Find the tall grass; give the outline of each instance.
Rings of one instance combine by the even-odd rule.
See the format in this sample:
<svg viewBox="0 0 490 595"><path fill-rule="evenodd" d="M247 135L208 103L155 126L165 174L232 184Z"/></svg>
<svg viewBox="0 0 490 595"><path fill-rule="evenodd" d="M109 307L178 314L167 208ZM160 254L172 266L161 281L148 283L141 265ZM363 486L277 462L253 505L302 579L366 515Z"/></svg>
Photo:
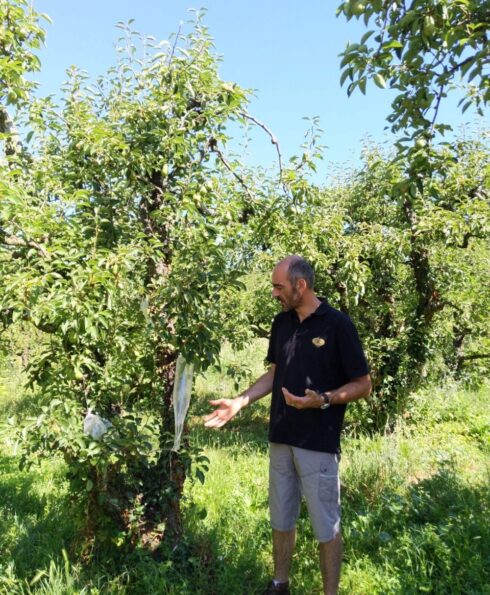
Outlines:
<svg viewBox="0 0 490 595"><path fill-rule="evenodd" d="M6 433L0 457L0 593L167 594L258 594L270 577L272 565L267 503L267 433L268 397L244 411L223 431L207 431L202 424L202 415L210 410L208 399L231 396L260 373L266 346L260 341L238 355L225 348L221 370L211 370L197 381L189 419L190 439L201 446L212 463L204 484L187 481L184 501L186 538L158 563L144 551L135 550L121 562L88 555L83 562L75 557L76 515L62 476L62 463L54 461L27 472L18 472L16 455ZM455 385L437 389L430 388L413 395L409 416L401 420L393 433L371 437L360 434L344 437L341 465L343 506L344 561L340 593L347 595L434 593L439 594L490 594L490 524L489 466L490 456L490 388L468 393ZM293 593L307 595L321 592L317 548L305 509L299 518L297 546L291 576ZM0 409L4 415L23 408L22 391L13 382L0 384Z"/></svg>

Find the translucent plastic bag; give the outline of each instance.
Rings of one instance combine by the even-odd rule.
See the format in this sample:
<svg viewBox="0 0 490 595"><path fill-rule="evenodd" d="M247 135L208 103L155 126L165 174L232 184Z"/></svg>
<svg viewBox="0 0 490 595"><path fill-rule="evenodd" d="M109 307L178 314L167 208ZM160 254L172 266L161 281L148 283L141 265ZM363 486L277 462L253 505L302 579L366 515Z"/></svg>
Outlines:
<svg viewBox="0 0 490 595"><path fill-rule="evenodd" d="M107 419L103 418L98 415L93 413L89 410L86 415L84 419L84 423L83 428L84 434L91 436L93 439L98 440L111 428L113 424L109 421Z"/></svg>
<svg viewBox="0 0 490 595"><path fill-rule="evenodd" d="M175 432L174 443L172 450L178 453L185 420L189 406L191 395L194 369L194 365L189 363L179 354L176 365L176 372L173 393L173 403L175 426Z"/></svg>

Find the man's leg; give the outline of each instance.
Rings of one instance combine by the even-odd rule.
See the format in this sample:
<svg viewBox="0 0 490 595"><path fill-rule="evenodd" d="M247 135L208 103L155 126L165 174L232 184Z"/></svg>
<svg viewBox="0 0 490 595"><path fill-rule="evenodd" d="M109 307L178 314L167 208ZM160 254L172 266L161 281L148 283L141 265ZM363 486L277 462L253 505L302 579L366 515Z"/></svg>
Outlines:
<svg viewBox="0 0 490 595"><path fill-rule="evenodd" d="M324 593L326 595L336 595L338 592L338 588L340 579L340 575L342 556L342 542L341 533L339 532L333 540L319 544L321 573L322 573Z"/></svg>
<svg viewBox="0 0 490 595"><path fill-rule="evenodd" d="M329 595L336 595L339 583L342 552L342 543L340 531L340 487L338 470L339 457L334 454L308 450L293 447L294 451L296 469L300 477L302 490L305 497L314 533L316 538L320 544L320 564L324 586L324 592Z"/></svg>
<svg viewBox="0 0 490 595"><path fill-rule="evenodd" d="M274 571L274 579L280 582L284 582L288 581L289 571L296 540L296 530L294 529L290 531L278 531L273 529L273 549Z"/></svg>
<svg viewBox="0 0 490 595"><path fill-rule="evenodd" d="M291 447L283 444L270 443L269 497L269 503L273 542L274 578L277 582L285 583L288 579L289 570L296 539L296 522L299 515L301 495L299 483L294 464Z"/></svg>

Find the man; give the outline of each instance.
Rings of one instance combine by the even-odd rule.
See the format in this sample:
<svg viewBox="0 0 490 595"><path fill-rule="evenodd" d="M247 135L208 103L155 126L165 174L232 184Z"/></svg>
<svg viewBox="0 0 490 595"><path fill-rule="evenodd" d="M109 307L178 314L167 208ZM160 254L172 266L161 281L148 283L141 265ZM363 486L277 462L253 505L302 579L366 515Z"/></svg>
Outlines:
<svg viewBox="0 0 490 595"><path fill-rule="evenodd" d="M282 310L273 321L267 358L271 366L250 388L234 399L222 399L210 402L216 409L204 419L208 428L220 428L237 414L239 410L272 392L269 432L270 452L269 500L273 540L274 577L264 594L289 593L288 575L296 537L296 521L299 515L301 495L305 497L315 536L319 542L321 569L325 595L335 595L338 589L342 552L340 528L340 493L338 471L340 452L340 435L346 404L369 395L372 388L367 365L356 330L349 318L317 297L314 290L314 274L310 265L299 256L289 256L277 264L272 275L272 296L281 302Z"/></svg>

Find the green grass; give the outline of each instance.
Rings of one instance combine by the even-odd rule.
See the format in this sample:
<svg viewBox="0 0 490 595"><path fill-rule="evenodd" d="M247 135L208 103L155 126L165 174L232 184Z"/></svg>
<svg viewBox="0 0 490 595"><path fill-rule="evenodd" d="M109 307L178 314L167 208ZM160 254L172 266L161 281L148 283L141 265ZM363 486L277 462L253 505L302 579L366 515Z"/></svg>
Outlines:
<svg viewBox="0 0 490 595"><path fill-rule="evenodd" d="M210 410L207 400L231 395L235 392L233 372L243 387L260 372L266 345L261 341L240 355L224 350L224 368L197 379L189 421L191 439L202 447L212 463L204 484L187 481L184 503L187 538L162 562L156 562L144 552L134 551L122 566L94 555L84 564L73 555L77 516L68 496L61 463L54 461L23 473L17 469L18 458L8 437L0 454L0 593L85 594L110 593L188 595L199 594L258 593L270 576L272 563L267 504L267 398L241 413L226 429L217 432L204 429L201 416ZM395 431L387 435L344 437L341 465L343 504L344 561L340 593L352 595L429 593L440 594L490 594L490 525L489 465L490 457L490 388L468 393L454 385L440 389L427 389L414 395L410 416L400 421ZM298 527L298 541L292 569L293 594L322 593L316 548L306 511L302 510ZM0 410L4 416L23 407L22 397L16 380L0 383Z"/></svg>

